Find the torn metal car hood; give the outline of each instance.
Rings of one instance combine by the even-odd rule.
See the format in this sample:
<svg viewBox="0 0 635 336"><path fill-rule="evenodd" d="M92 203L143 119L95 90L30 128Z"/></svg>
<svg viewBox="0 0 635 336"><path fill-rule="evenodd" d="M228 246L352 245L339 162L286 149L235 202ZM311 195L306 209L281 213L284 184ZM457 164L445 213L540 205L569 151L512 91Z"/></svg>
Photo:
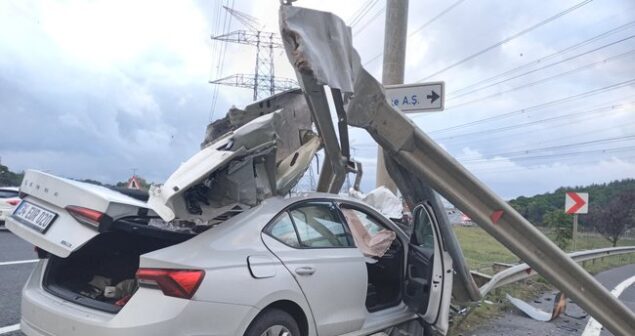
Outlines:
<svg viewBox="0 0 635 336"><path fill-rule="evenodd" d="M319 137L299 123L294 123L292 119L283 117L283 110L278 110L253 119L237 129L229 132L211 141L200 151L180 166L163 184L151 188L148 204L164 221L171 221L176 218L188 220L202 219L210 221L229 212L254 206L264 199L276 195L284 195L296 184L308 167L314 154L320 147L321 143Z"/></svg>

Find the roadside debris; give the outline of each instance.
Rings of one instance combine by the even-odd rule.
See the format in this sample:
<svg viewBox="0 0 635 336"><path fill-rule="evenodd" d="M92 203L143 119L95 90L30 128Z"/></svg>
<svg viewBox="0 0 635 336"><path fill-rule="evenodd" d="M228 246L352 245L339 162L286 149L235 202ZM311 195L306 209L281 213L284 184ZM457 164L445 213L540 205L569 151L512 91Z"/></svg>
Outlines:
<svg viewBox="0 0 635 336"><path fill-rule="evenodd" d="M554 320L560 316L566 309L567 302L564 293L558 293L555 298L553 308L550 314L539 309L529 304L522 300L513 297L508 294L506 296L509 301L517 308L523 312L528 316L535 320L545 322L550 322Z"/></svg>

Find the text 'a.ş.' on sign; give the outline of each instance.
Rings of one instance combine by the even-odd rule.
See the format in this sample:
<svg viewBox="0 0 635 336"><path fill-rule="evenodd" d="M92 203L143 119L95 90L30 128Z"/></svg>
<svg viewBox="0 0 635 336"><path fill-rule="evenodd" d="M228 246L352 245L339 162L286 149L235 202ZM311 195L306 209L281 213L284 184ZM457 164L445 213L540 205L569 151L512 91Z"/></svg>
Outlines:
<svg viewBox="0 0 635 336"><path fill-rule="evenodd" d="M385 88L386 97L392 107L396 108L405 113L427 112L440 111L444 110L444 101L445 87L444 82L434 82L432 83L400 84L401 85L386 85Z"/></svg>

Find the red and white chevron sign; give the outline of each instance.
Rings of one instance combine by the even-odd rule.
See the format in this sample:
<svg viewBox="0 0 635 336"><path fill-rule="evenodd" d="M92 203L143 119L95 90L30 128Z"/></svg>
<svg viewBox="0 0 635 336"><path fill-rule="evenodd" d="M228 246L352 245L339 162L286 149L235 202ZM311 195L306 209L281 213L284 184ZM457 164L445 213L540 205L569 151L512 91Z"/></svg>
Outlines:
<svg viewBox="0 0 635 336"><path fill-rule="evenodd" d="M565 212L568 214L588 214L588 201L589 197L588 193L570 192L566 192L565 201Z"/></svg>

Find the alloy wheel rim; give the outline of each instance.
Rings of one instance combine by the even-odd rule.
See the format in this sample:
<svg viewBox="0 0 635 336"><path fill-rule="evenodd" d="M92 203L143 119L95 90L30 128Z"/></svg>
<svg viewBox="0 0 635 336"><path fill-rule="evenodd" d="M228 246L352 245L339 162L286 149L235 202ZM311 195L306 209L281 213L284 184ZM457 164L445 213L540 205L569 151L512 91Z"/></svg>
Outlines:
<svg viewBox="0 0 635 336"><path fill-rule="evenodd" d="M280 325L273 325L264 331L260 336L293 336L289 330L284 326Z"/></svg>

